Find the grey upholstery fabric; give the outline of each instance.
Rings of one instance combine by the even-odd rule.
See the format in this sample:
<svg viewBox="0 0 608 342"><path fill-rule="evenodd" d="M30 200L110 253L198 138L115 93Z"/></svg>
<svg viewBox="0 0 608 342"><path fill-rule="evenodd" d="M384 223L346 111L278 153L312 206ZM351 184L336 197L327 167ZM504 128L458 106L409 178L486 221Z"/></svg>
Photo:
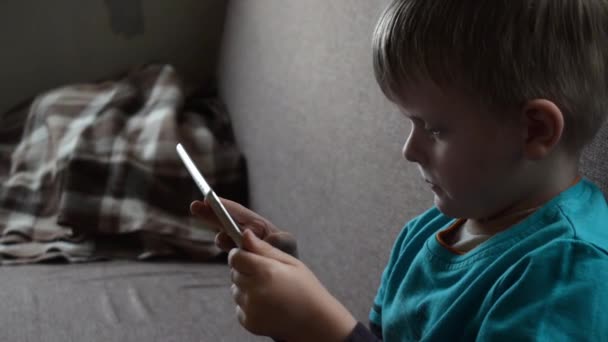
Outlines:
<svg viewBox="0 0 608 342"><path fill-rule="evenodd" d="M176 342L199 341L269 341L250 335L237 324L230 292L230 282L228 269L225 265L172 263L140 263L115 261L87 264L59 265L31 265L20 267L1 267L0 272L2 279L0 298L3 308L0 317L0 341L148 341Z"/></svg>
<svg viewBox="0 0 608 342"><path fill-rule="evenodd" d="M606 121L591 144L586 147L581 159L581 170L582 174L592 180L599 185L605 194L608 194L608 119Z"/></svg>

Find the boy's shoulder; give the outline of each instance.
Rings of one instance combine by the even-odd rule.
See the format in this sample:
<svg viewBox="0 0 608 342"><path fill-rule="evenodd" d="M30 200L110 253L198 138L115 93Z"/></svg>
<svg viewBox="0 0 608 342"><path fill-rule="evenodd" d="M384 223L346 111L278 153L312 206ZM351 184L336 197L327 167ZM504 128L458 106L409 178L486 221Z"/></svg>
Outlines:
<svg viewBox="0 0 608 342"><path fill-rule="evenodd" d="M593 245L603 250L608 252L608 206L604 193L594 184L590 180L582 179L579 183L558 196L547 205L540 220L545 224L549 233L553 227L558 228L568 229L565 239Z"/></svg>
<svg viewBox="0 0 608 342"><path fill-rule="evenodd" d="M515 264L524 265L537 265L541 268L559 270L579 268L579 266L597 270L600 266L608 270L608 206L605 196L598 187L586 179L582 179L575 185L560 194L547 203L531 216L517 225L503 233L504 235L497 239L504 244L503 256Z"/></svg>

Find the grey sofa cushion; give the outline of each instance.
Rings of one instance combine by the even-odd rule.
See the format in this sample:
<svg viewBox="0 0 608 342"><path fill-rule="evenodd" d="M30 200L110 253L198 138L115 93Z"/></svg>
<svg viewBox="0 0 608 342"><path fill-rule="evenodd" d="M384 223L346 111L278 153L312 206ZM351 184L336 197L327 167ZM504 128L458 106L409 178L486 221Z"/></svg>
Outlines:
<svg viewBox="0 0 608 342"><path fill-rule="evenodd" d="M0 300L3 308L0 317L0 341L161 341L165 342L174 341L269 341L267 339L251 335L239 325L230 293L229 268L223 264L150 263L115 261L95 263L66 265L36 265L0 268L2 283L0 290Z"/></svg>

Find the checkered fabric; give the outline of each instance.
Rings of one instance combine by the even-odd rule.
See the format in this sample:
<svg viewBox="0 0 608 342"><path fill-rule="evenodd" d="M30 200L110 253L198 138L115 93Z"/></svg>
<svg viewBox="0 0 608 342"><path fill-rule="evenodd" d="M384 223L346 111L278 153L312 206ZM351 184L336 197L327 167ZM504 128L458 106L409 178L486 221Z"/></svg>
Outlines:
<svg viewBox="0 0 608 342"><path fill-rule="evenodd" d="M37 97L29 104L8 112L0 120L0 232L0 264L40 262L58 258L73 262L87 261L103 257L131 256L144 259L152 257L181 254L204 260L217 256L219 251L213 244L214 232L189 215L189 203L202 197L176 153L175 146L179 141L185 146L204 175L219 195L242 202L246 200L246 180L244 158L235 143L228 115L219 100L188 93L173 68L167 65L150 65L139 68L116 80L90 84L71 85L50 91Z"/></svg>

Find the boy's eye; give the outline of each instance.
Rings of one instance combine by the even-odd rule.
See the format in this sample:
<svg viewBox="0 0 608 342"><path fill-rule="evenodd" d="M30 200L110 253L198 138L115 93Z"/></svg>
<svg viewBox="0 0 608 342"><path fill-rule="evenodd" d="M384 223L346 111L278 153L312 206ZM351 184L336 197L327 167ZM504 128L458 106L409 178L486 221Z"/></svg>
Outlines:
<svg viewBox="0 0 608 342"><path fill-rule="evenodd" d="M425 133L434 138L437 138L444 135L445 133L444 127L442 127L438 125L432 125L420 119L415 117L410 117L412 118L409 118L414 125L414 126L419 127L419 128L424 130Z"/></svg>
<svg viewBox="0 0 608 342"><path fill-rule="evenodd" d="M441 129L433 127L425 127L425 130L431 135L436 137L440 135L441 135L442 132Z"/></svg>

